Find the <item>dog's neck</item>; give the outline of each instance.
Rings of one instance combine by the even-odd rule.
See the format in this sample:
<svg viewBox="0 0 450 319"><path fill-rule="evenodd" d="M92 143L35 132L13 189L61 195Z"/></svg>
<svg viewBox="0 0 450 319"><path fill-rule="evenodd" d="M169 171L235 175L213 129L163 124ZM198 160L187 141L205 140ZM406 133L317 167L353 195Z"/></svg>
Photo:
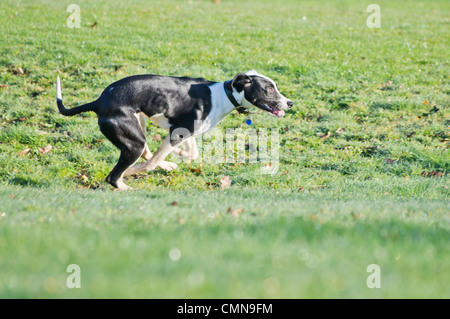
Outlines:
<svg viewBox="0 0 450 319"><path fill-rule="evenodd" d="M235 108L240 107L242 106L240 102L237 101L235 96L234 94L238 95L238 93L234 91L231 84L232 83L232 79L228 81L224 82L224 89L226 94L228 98ZM239 95L238 98L240 98Z"/></svg>
<svg viewBox="0 0 450 319"><path fill-rule="evenodd" d="M205 124L206 124L205 129L211 129L215 127L223 118L233 111L236 107L241 105L243 98L243 91L241 94L235 90L231 89L231 81L226 81L224 82L217 82L209 86L211 93L211 109L206 119Z"/></svg>

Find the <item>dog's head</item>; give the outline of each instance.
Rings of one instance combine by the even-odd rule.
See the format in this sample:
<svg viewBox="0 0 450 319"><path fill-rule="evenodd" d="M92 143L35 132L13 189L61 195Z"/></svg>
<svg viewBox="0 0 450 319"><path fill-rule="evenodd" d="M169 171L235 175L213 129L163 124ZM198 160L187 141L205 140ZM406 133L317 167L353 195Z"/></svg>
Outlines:
<svg viewBox="0 0 450 319"><path fill-rule="evenodd" d="M252 70L244 74L244 73L237 74L232 81L231 84L233 90L233 94L243 107L248 108L252 106L255 106L277 117L282 117L286 113L282 110L287 110L293 106L293 102L288 99L279 92L274 81L269 78L258 73Z"/></svg>

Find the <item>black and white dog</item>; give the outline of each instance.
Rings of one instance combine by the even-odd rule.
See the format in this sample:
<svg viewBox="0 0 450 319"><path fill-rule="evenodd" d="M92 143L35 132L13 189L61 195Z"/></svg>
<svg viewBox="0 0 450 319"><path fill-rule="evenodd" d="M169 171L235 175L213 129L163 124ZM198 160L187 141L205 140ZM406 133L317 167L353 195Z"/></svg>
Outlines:
<svg viewBox="0 0 450 319"><path fill-rule="evenodd" d="M254 71L238 74L231 80L223 82L215 82L200 78L176 77L153 75L139 75L127 77L109 85L95 101L69 109L65 108L62 102L61 86L59 76L57 80L56 90L57 106L62 115L71 116L88 111L94 111L98 116L98 123L101 131L121 152L118 162L105 180L114 187L123 190L131 188L122 181L124 176L153 170L157 167L170 171L176 168L176 164L164 160L169 153L173 152L187 159L195 159L199 154L195 140L195 136L211 130L227 115L234 109L241 106L247 108L255 106L277 117L283 117L284 111L294 104L281 94L273 80ZM161 127L169 130L169 134L155 154L151 154L146 141L146 118ZM144 158L145 162L134 166L140 157ZM177 148L184 142L187 150Z"/></svg>

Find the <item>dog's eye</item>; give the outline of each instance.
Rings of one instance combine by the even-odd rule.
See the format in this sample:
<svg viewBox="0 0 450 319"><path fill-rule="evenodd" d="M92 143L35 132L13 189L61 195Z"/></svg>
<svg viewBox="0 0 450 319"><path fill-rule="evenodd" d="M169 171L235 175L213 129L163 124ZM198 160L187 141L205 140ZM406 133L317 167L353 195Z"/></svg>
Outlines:
<svg viewBox="0 0 450 319"><path fill-rule="evenodd" d="M267 93L272 94L275 92L274 88L272 87L268 87L267 89Z"/></svg>

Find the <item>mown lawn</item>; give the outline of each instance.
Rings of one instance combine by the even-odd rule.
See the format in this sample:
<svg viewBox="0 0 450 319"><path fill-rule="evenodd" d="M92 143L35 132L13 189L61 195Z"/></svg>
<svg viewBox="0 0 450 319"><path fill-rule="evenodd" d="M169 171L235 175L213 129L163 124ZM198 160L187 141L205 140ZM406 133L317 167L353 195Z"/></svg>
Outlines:
<svg viewBox="0 0 450 319"><path fill-rule="evenodd" d="M391 298L450 298L450 267L449 150L449 81L448 40L450 4L446 1L377 1L381 9L381 29L371 29L366 26L367 5L358 1L223 1L218 5L208 1L76 1L81 9L81 27L71 29L66 26L68 4L32 0L1 2L0 11L0 296L4 298L106 297L165 298L324 298ZM118 159L118 150L99 132L94 113L67 118L57 114L54 89L57 74L61 77L65 105L74 106L95 99L108 84L128 75L146 73L201 77L221 82L252 68L274 79L282 92L296 103L281 120L258 111L251 115L253 130L271 129L279 132L279 166L276 174L261 174L264 163L216 163L209 158L188 163L172 158L180 167L171 173L159 170L127 180L134 192L114 192L103 180ZM221 128L239 128L248 133L247 117L234 112L220 124ZM373 263L381 267L381 288L368 289L366 268ZM67 289L68 264L80 265L82 288ZM150 149L155 151L166 132L148 123ZM225 175L231 179L230 187L221 188Z"/></svg>

